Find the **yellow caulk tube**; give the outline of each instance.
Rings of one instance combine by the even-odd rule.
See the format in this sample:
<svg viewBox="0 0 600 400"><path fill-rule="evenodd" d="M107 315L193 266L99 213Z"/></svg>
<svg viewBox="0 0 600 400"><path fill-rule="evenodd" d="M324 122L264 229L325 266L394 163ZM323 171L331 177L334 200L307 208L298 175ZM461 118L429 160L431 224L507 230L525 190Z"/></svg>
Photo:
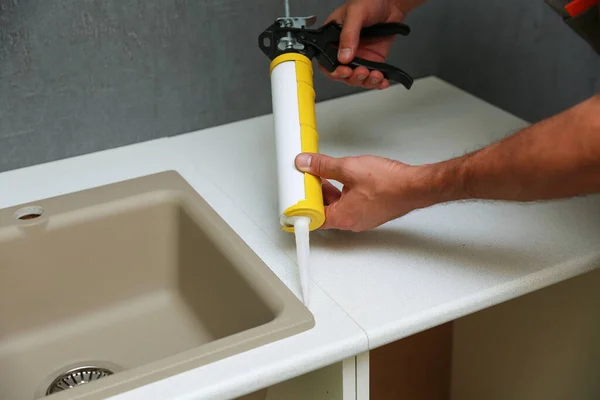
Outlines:
<svg viewBox="0 0 600 400"><path fill-rule="evenodd" d="M279 196L280 222L284 230L294 232L293 222L295 217L306 217L310 219L309 231L317 229L324 223L325 218L321 182L319 177L299 171L295 165L295 157L302 152L318 153L318 137L315 110L315 92L313 86L313 70L311 62L306 56L298 53L285 53L276 57L271 63L271 77L272 101L277 158L277 165Z"/></svg>
<svg viewBox="0 0 600 400"><path fill-rule="evenodd" d="M273 114L276 148L278 192L279 204L279 218L283 231L295 232L302 290L305 304L307 303L308 273L309 232L319 228L325 221L323 198L320 178L298 170L295 165L295 157L302 152L318 153L318 137L315 110L315 92L313 86L313 69L310 59L300 53L284 53L272 60L270 67Z"/></svg>

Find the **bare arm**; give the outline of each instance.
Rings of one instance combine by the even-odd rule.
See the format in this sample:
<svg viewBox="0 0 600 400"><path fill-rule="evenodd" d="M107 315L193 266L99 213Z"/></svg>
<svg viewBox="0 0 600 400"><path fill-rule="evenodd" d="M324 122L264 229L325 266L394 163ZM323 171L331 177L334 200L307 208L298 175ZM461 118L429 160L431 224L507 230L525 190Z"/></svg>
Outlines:
<svg viewBox="0 0 600 400"><path fill-rule="evenodd" d="M600 94L563 112L529 127L499 142L472 153L447 161L424 167L431 177L431 190L439 196L435 202L476 199L519 201L531 201L563 198L600 192Z"/></svg>
<svg viewBox="0 0 600 400"><path fill-rule="evenodd" d="M446 202L481 199L512 201L530 201L558 199L600 192L600 94L557 115L535 124L483 149L449 160L432 164L412 166L395 160L373 156L335 158L321 154L301 154L297 159L297 167L302 170L324 178L323 191L326 207L326 228L360 231L371 229L415 210ZM345 190L341 192L326 180L333 179L342 183Z"/></svg>

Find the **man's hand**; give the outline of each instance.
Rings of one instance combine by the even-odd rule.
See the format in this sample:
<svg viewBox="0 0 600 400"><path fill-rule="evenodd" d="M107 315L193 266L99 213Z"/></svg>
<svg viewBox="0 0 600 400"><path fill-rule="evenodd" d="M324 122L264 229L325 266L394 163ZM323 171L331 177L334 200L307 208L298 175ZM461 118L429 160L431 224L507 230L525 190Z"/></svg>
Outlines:
<svg viewBox="0 0 600 400"><path fill-rule="evenodd" d="M349 230L357 232L372 229L386 222L404 215L416 209L431 205L436 202L428 199L432 195L424 190L419 168L388 159L374 156L367 156L335 158L321 154L303 153L296 158L296 165L299 170L322 177L326 219L322 229L334 229ZM343 191L339 190L326 179L332 179L343 184Z"/></svg>
<svg viewBox="0 0 600 400"><path fill-rule="evenodd" d="M360 231L371 229L418 209L446 202L481 199L523 202L558 199L600 193L600 93L554 116L539 122L487 147L446 161L414 166L384 158L369 156L334 158L320 154L302 153L296 157L296 166L300 170L323 178L323 189L326 219L324 228ZM337 180L344 185L341 192L325 179Z"/></svg>
<svg viewBox="0 0 600 400"><path fill-rule="evenodd" d="M342 25L342 29L338 54L338 60L343 64L349 63L353 58L358 57L378 62L384 62L392 45L394 37L375 38L359 42L360 31L364 27L378 23L397 22L402 22L409 11L425 2L427 0L350 0L338 8L330 15L324 23L334 21ZM370 71L364 67L359 67L354 70L346 66L340 66L330 74L323 67L319 67L325 74L338 81L342 81L351 86L360 86L370 89L384 89L390 86L389 82L380 71Z"/></svg>

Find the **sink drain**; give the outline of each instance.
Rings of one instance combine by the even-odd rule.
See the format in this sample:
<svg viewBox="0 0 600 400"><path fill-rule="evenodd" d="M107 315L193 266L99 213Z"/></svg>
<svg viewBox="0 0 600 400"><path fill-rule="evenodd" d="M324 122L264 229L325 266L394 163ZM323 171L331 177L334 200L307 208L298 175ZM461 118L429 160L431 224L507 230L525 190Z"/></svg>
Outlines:
<svg viewBox="0 0 600 400"><path fill-rule="evenodd" d="M122 371L122 368L110 363L88 363L82 364L72 365L61 370L61 372L55 373L50 377L41 385L35 398L37 399L80 386L95 381Z"/></svg>
<svg viewBox="0 0 600 400"><path fill-rule="evenodd" d="M47 395L53 394L58 392L76 387L102 378L114 374L113 371L106 368L91 366L84 366L86 367L81 367L70 370L62 374L55 379L48 388L46 392Z"/></svg>

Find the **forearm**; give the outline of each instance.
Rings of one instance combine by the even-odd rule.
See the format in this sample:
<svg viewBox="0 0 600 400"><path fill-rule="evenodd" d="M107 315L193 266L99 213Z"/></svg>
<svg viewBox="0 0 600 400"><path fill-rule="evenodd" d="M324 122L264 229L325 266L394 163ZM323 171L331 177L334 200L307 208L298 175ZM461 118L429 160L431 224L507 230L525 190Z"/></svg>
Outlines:
<svg viewBox="0 0 600 400"><path fill-rule="evenodd" d="M600 94L557 115L533 125L499 142L472 153L447 161L427 166L433 185L431 192L437 195L436 202L477 199L519 201L532 201L564 198L600 192Z"/></svg>

